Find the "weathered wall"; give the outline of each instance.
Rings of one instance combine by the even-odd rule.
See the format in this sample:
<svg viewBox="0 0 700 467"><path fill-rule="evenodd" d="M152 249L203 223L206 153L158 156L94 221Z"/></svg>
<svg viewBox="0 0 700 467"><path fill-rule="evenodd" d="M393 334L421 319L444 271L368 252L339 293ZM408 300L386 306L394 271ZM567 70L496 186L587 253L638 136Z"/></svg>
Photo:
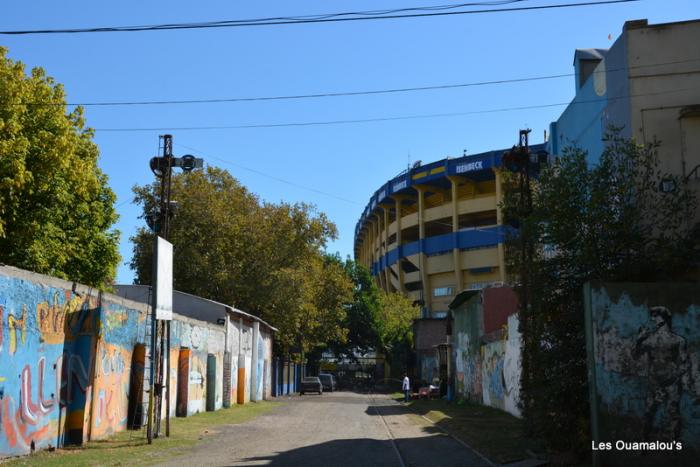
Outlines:
<svg viewBox="0 0 700 467"><path fill-rule="evenodd" d="M504 410L505 409L503 372L505 349L505 344L503 339L483 345L481 348L482 356L482 386L483 404Z"/></svg>
<svg viewBox="0 0 700 467"><path fill-rule="evenodd" d="M475 295L453 312L454 319L453 324L453 355L455 363L455 390L458 398L463 398L477 402L482 402L482 361L480 351L480 338L483 333L483 321L482 306L479 294Z"/></svg>
<svg viewBox="0 0 700 467"><path fill-rule="evenodd" d="M33 450L99 438L126 427L132 353L139 336L138 329L143 320L144 308L139 304L68 282L4 266L0 270L0 407L0 457L26 454Z"/></svg>
<svg viewBox="0 0 700 467"><path fill-rule="evenodd" d="M514 313L518 305L513 303L513 293L511 289L504 287L483 290L452 310L453 354L455 373L455 393L457 398L465 399L504 410L516 416L520 416L520 411L518 407L519 397L521 362L521 339L518 329L518 315ZM486 331L485 324L487 312L490 316L490 327L500 322L500 328Z"/></svg>
<svg viewBox="0 0 700 467"><path fill-rule="evenodd" d="M482 380L483 404L498 408L519 417L521 413L518 406L520 387L521 361L521 337L518 331L518 315L514 314L508 317L508 324L502 329L503 337L499 340L482 345L481 349L482 355Z"/></svg>
<svg viewBox="0 0 700 467"><path fill-rule="evenodd" d="M504 410L516 416L521 417L521 412L519 406L520 382L522 363L521 353L522 341L521 335L518 330L519 324L519 319L517 313L508 317L507 338L505 342L505 352L503 369L504 391Z"/></svg>
<svg viewBox="0 0 700 467"><path fill-rule="evenodd" d="M496 331L500 331L503 326L507 323L508 317L517 312L518 304L517 296L514 290L509 287L495 287L482 290L483 304L483 331L487 334Z"/></svg>
<svg viewBox="0 0 700 467"><path fill-rule="evenodd" d="M419 380L422 384L426 383L431 385L435 379L439 379L439 369L436 349L431 351L423 351L417 352L417 357L419 365Z"/></svg>
<svg viewBox="0 0 700 467"><path fill-rule="evenodd" d="M586 287L586 323L593 438L599 441L681 441L683 448L682 454L700 461L700 287L696 284L625 284L593 284ZM615 451L605 456L614 461Z"/></svg>
<svg viewBox="0 0 700 467"><path fill-rule="evenodd" d="M272 375L273 371L272 362L272 335L261 328L261 333L263 336L264 341L265 363L265 370L264 393L264 398L268 399L272 397Z"/></svg>
<svg viewBox="0 0 700 467"><path fill-rule="evenodd" d="M189 365L188 398L187 416L206 410L207 380L207 363L208 355L213 354L216 358L217 373L215 393L215 409L221 408L223 403L223 362L225 339L224 328L200 321L174 314L171 331L171 349L187 348L191 350ZM171 385L173 377L171 372ZM174 352L171 358L175 358ZM177 374L173 379L177 380Z"/></svg>
<svg viewBox="0 0 700 467"><path fill-rule="evenodd" d="M25 454L35 450L101 438L125 429L130 422L130 400L135 407L145 402L142 376L144 367L147 305L102 293L81 285L0 265L0 458ZM223 402L223 370L226 336L224 327L175 314L171 325L170 380L170 413L176 415L180 381L185 383L185 413L189 415L206 410L207 384L207 359L211 354L216 358L213 408L220 409ZM252 331L243 334L243 345L249 358L252 353ZM262 346L265 362L271 358L271 337L267 334ZM181 381L178 375L183 367L186 371ZM237 349L238 340L232 339L232 343ZM247 358L248 375L251 361Z"/></svg>
<svg viewBox="0 0 700 467"><path fill-rule="evenodd" d="M93 421L89 438L97 439L126 429L129 403L132 366L139 363L133 362L133 352L136 345L145 339L146 311L135 303L128 307L120 303L114 303L113 300L125 301L109 295L103 295L102 302L100 333L97 343L97 362L94 373L94 388ZM136 386L133 390L134 395L143 388ZM143 386L140 379L135 385Z"/></svg>

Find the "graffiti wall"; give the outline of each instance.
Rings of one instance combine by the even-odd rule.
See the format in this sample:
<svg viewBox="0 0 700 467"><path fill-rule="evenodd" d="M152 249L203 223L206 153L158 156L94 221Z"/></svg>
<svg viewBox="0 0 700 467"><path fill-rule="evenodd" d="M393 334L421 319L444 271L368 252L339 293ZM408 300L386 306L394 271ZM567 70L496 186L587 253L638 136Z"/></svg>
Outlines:
<svg viewBox="0 0 700 467"><path fill-rule="evenodd" d="M24 454L41 449L103 437L126 426L130 377L131 353L135 342L136 328L142 317L140 310L117 297L104 295L82 286L8 267L0 267L0 395L0 458Z"/></svg>
<svg viewBox="0 0 700 467"><path fill-rule="evenodd" d="M27 454L37 450L102 438L142 422L144 411L144 370L148 351L146 343L147 305L105 293L74 283L5 266L0 267L0 458ZM166 362L170 369L170 415L189 415L206 410L208 394L210 407L218 409L223 406L224 353L227 340L226 327L185 317L174 313L171 328L171 350ZM231 333L229 346L244 351L246 400L250 399L251 358L255 350L259 358L257 389L260 398L269 397L272 342L270 333L264 331L254 347L252 340L252 327L244 323L243 329ZM238 358L232 358L231 384L232 400L236 400ZM214 387L207 390L207 379L215 381Z"/></svg>
<svg viewBox="0 0 700 467"><path fill-rule="evenodd" d="M520 383L522 364L521 354L522 340L521 335L518 329L519 325L519 319L517 314L513 314L508 317L507 332L507 337L505 343L505 351L503 369L504 393L504 410L520 418L521 412L519 405L520 387Z"/></svg>
<svg viewBox="0 0 700 467"><path fill-rule="evenodd" d="M189 359L188 378L186 391L187 397L187 416L206 411L207 383L207 362L209 354L214 354L216 358L216 374L220 376L223 372L223 361L225 334L224 329L213 325L174 314L174 319L171 326L171 349L178 350L178 359L180 349L189 349ZM223 381L219 377L216 381L215 397L215 409L221 408L223 403ZM177 375L180 371L171 371L171 383L177 389L179 381L173 381L173 372ZM171 411L172 413L173 400L171 394ZM176 358L174 352L171 358Z"/></svg>
<svg viewBox="0 0 700 467"><path fill-rule="evenodd" d="M514 307L512 297L513 293L510 288L500 287L478 292L472 292L457 306L452 311L452 346L455 375L455 397L491 406L504 410L516 416L520 416L519 397L521 362L521 339L518 330L518 315L513 313ZM487 330L484 324L489 313L494 314L489 319L492 327L498 321L500 328ZM486 306L488 296L490 305Z"/></svg>
<svg viewBox="0 0 700 467"><path fill-rule="evenodd" d="M455 390L457 397L480 403L482 402L482 372L481 343L480 339L483 332L483 324L482 305L479 295L475 293L472 297L453 312L453 354L455 373Z"/></svg>
<svg viewBox="0 0 700 467"><path fill-rule="evenodd" d="M593 440L616 443L616 441L682 443L682 451L675 454L692 457L696 462L700 457L700 287L696 284L590 284L585 287L587 344L591 398ZM616 449L603 455L613 463L617 460L622 464L630 459L618 459Z"/></svg>
<svg viewBox="0 0 700 467"><path fill-rule="evenodd" d="M265 372L264 393L264 398L267 399L272 397L272 375L273 371L272 350L272 338L269 334L262 332L264 343Z"/></svg>

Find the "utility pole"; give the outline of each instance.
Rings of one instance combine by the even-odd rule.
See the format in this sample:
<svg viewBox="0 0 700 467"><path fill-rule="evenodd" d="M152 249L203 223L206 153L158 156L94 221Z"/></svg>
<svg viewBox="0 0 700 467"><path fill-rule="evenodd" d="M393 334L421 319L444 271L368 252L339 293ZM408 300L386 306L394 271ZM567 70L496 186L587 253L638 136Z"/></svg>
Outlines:
<svg viewBox="0 0 700 467"><path fill-rule="evenodd" d="M518 229L520 266L518 272L518 280L520 284L518 297L519 307L520 330L523 337L524 350L522 354L522 370L525 384L529 385L532 380L532 363L531 358L536 347L539 342L533 318L532 299L532 270L535 248L532 227L528 221L533 209L531 177L539 172L540 166L547 163L547 156L546 152L531 153L528 138L531 129L520 130L518 145L503 154L502 165L506 170L518 174L518 200L517 215L510 220L511 227ZM525 400L524 411L528 409L529 402Z"/></svg>
<svg viewBox="0 0 700 467"><path fill-rule="evenodd" d="M162 156L151 158L150 167L156 177L161 180L160 187L159 206L157 211L147 216L148 223L155 233L153 249L152 297L151 348L149 405L148 409L147 432L148 443L159 436L161 419L163 392L165 387L166 426L165 431L166 436L170 436L170 349L171 343L170 334L171 328L169 319L157 319L158 301L157 285L159 280L158 273L158 250L159 238L168 241L170 221L173 214L171 195L172 167L180 167L186 174L194 169L203 167L203 160L190 155L186 155L180 158L173 156L172 147L172 135L160 135L162 142Z"/></svg>

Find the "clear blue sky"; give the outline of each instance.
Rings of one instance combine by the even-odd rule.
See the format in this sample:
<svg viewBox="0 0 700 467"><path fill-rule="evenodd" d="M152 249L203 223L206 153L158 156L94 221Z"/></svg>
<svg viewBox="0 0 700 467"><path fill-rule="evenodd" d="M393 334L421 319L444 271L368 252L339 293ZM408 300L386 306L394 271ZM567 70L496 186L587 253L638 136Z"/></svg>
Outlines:
<svg viewBox="0 0 700 467"><path fill-rule="evenodd" d="M0 36L0 45L9 48L9 56L31 67L40 66L65 87L70 102L158 100L245 97L367 90L448 84L570 73L575 48L607 48L620 33L625 20L647 18L652 23L700 18L700 3L695 0L644 0L637 3L524 12L392 20L246 28L37 36ZM203 131L173 131L176 155L195 152L211 164L224 167L265 201L312 202L338 225L340 238L329 245L329 251L352 255L354 225L373 191L406 167L408 160L429 161L510 146L517 141L517 130L525 126L533 129L532 143L541 143L543 132L565 107L554 108L423 119L321 126ZM574 79L570 77L545 81L409 93L285 101L126 107L87 107L87 124L94 128L175 127L237 125L358 119L455 112L566 102L574 96ZM0 17L1 30L96 27L237 19L449 4L448 0L302 1L232 1L202 2L125 0L118 2L5 0ZM131 186L153 181L147 162L156 154L160 131L118 132L97 131L95 139L101 150L100 164L117 196L122 259L117 282L130 283L134 277L126 264L132 255L129 238L140 224L138 208L131 204ZM276 181L246 168L343 198L350 202ZM526 6L568 2L534 0L521 3Z"/></svg>

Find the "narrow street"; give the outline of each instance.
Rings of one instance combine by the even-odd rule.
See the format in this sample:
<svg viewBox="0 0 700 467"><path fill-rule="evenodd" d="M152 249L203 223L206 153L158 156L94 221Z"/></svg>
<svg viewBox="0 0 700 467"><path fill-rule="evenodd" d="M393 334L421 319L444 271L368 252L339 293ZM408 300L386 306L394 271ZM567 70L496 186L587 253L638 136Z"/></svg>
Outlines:
<svg viewBox="0 0 700 467"><path fill-rule="evenodd" d="M192 450L190 454L172 459L165 465L172 466L195 465L219 465L330 466L479 466L490 465L484 459L417 415L409 414L397 403L383 395L368 395L349 392L336 392L279 399L286 401L284 406L246 423L221 427L220 433Z"/></svg>

